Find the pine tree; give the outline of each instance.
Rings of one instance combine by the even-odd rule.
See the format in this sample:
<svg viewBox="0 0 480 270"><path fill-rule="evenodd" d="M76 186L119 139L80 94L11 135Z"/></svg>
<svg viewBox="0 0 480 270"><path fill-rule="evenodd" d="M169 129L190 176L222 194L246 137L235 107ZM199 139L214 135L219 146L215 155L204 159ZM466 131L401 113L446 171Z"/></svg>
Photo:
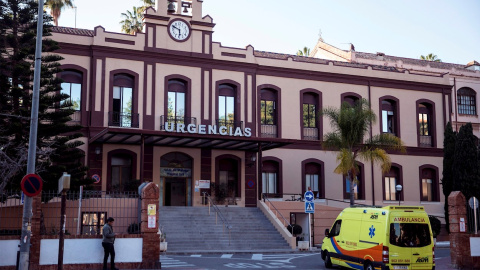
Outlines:
<svg viewBox="0 0 480 270"><path fill-rule="evenodd" d="M445 196L445 202L448 202L448 197L453 190L452 188L453 182L453 170L452 170L454 159L455 152L456 134L453 130L450 121L446 127L444 134L444 138L443 149L444 147L443 172L442 185L443 193ZM449 222L448 203L444 203L446 227L449 231Z"/></svg>
<svg viewBox="0 0 480 270"><path fill-rule="evenodd" d="M9 158L27 155L30 125L31 104L33 87L33 76L38 6L36 0L1 0L0 25L1 42L0 49L4 52L1 57L0 84L0 148ZM68 95L60 94L61 86L61 80L54 75L61 71L59 61L64 58L52 53L59 48L56 42L48 38L51 34L52 19L48 14L44 14L42 61L40 87L39 120L38 126L36 171L42 178L44 182L44 190L56 190L59 177L66 171L72 174L71 183L72 189L82 184L90 184L91 180L85 180L86 167L81 165L79 161L84 155L77 147L84 144L77 140L81 135L79 131L81 126L67 124L74 112L67 101ZM0 183L8 183L8 188L18 188L21 179L26 172L26 164L22 164L22 169L13 176L0 178Z"/></svg>
<svg viewBox="0 0 480 270"><path fill-rule="evenodd" d="M480 185L480 177L478 164L477 139L473 134L473 129L471 123L468 123L461 127L456 139L454 160L453 163L453 190L458 190L462 192L468 200L470 197L479 195Z"/></svg>

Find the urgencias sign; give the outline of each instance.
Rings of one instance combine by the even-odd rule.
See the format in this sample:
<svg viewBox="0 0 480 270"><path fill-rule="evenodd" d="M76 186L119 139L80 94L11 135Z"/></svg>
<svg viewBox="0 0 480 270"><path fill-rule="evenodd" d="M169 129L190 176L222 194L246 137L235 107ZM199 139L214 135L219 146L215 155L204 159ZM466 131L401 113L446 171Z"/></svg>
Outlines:
<svg viewBox="0 0 480 270"><path fill-rule="evenodd" d="M251 128L247 128L243 129L239 127L234 127L211 125L200 125L190 124L186 125L181 123L175 123L165 122L165 131L170 132L182 133L201 134L215 135L232 136L251 137Z"/></svg>

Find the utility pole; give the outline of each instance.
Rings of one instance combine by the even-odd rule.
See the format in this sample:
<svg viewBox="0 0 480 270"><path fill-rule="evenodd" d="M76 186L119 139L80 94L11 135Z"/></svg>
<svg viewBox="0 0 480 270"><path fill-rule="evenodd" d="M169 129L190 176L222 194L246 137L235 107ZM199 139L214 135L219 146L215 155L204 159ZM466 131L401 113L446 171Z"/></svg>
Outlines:
<svg viewBox="0 0 480 270"><path fill-rule="evenodd" d="M33 93L31 109L30 130L28 155L27 166L27 174L34 174L36 170L35 168L36 156L38 125L39 96L40 88L41 58L43 31L43 12L44 0L38 0L38 7L37 30L35 58L34 72ZM32 206L33 197L25 196L22 221L22 232L20 242L20 247L19 270L28 270L29 268L30 242L31 238L31 228Z"/></svg>

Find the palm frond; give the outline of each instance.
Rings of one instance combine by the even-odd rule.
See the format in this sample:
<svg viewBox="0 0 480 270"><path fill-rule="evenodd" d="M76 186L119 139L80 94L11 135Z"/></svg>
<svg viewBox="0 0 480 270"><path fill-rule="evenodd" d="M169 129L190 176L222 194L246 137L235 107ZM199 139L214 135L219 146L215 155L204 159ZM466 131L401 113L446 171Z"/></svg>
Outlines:
<svg viewBox="0 0 480 270"><path fill-rule="evenodd" d="M344 148L339 150L339 152L336 159L339 164L335 169L334 172L338 174L347 175L350 170L351 172L352 168L355 168L355 161L354 154L350 151Z"/></svg>
<svg viewBox="0 0 480 270"><path fill-rule="evenodd" d="M382 171L384 173L389 171L391 166L391 161L390 157L387 152L383 149L379 148L375 148L375 149L368 150L359 152L358 155L359 158L365 161L372 161L381 165Z"/></svg>
<svg viewBox="0 0 480 270"><path fill-rule="evenodd" d="M371 139L367 139L365 142L364 148L367 149L382 148L382 149L398 151L405 153L406 149L402 140L399 138L391 134L387 133L383 133L378 135L374 135Z"/></svg>

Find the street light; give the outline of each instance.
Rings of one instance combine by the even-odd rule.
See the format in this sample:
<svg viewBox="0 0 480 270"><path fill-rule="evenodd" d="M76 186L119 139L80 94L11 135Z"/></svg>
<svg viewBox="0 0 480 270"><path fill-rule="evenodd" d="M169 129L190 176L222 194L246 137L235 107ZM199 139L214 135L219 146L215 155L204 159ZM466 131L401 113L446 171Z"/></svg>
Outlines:
<svg viewBox="0 0 480 270"><path fill-rule="evenodd" d="M401 199L401 192L403 187L401 187L403 186L399 184L397 185L396 186L396 190L398 194L399 205L400 207Z"/></svg>

